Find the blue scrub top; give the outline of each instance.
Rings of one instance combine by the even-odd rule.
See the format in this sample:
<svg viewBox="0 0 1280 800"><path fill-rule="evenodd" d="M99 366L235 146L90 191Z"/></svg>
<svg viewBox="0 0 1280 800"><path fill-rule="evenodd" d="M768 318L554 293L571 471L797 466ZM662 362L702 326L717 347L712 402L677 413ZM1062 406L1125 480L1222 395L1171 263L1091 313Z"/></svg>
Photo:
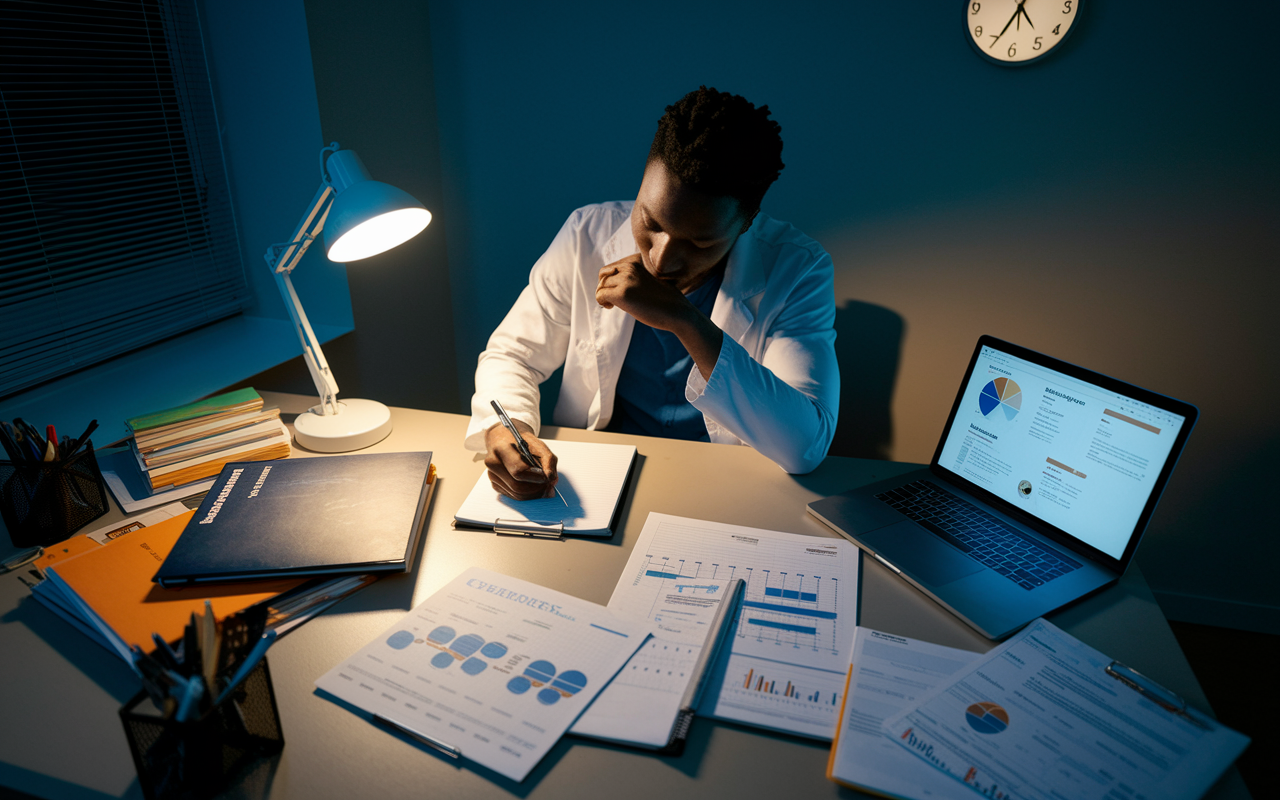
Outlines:
<svg viewBox="0 0 1280 800"><path fill-rule="evenodd" d="M612 417L605 430L610 431L698 441L709 441L703 415L685 397L685 387L694 361L674 333L655 329L636 321L617 385ZM724 273L723 267L686 298L705 315L710 316Z"/></svg>

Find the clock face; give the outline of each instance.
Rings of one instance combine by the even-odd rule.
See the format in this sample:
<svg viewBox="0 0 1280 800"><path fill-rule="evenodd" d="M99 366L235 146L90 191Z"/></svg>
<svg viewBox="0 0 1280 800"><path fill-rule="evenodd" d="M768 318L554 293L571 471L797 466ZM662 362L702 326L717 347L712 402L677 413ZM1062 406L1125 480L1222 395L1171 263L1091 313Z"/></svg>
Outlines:
<svg viewBox="0 0 1280 800"><path fill-rule="evenodd" d="M977 51L990 60L1005 65L1020 65L1040 59L1056 48L1067 37L1077 17L1081 0L965 0L964 19L969 39Z"/></svg>

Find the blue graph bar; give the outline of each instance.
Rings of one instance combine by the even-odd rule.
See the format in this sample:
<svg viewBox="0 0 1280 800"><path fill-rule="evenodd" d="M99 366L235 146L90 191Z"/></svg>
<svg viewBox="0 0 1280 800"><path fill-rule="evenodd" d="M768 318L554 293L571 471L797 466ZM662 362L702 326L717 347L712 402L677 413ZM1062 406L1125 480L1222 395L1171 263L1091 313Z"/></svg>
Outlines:
<svg viewBox="0 0 1280 800"><path fill-rule="evenodd" d="M678 574L660 571L661 570L646 570L646 576L667 579L676 579L680 577Z"/></svg>
<svg viewBox="0 0 1280 800"><path fill-rule="evenodd" d="M742 606L802 616L808 616L823 619L836 619L837 615L835 612L822 611L818 610L757 601L743 601Z"/></svg>
<svg viewBox="0 0 1280 800"><path fill-rule="evenodd" d="M810 602L816 602L818 598L816 593L812 593L793 590L787 590L775 588L766 588L765 592L766 596L775 597L779 597L787 599L797 599Z"/></svg>
<svg viewBox="0 0 1280 800"><path fill-rule="evenodd" d="M811 635L816 635L817 631L816 628L801 626L761 619L752 618L748 620L748 624Z"/></svg>

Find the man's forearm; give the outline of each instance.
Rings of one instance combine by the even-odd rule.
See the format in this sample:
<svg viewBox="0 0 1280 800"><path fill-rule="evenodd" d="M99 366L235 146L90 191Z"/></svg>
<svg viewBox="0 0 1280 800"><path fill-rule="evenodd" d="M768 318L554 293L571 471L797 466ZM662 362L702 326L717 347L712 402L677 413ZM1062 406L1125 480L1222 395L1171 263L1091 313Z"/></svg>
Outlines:
<svg viewBox="0 0 1280 800"><path fill-rule="evenodd" d="M704 380L709 380L715 368L723 342L723 332L714 322L693 307L687 321L673 331L692 358Z"/></svg>

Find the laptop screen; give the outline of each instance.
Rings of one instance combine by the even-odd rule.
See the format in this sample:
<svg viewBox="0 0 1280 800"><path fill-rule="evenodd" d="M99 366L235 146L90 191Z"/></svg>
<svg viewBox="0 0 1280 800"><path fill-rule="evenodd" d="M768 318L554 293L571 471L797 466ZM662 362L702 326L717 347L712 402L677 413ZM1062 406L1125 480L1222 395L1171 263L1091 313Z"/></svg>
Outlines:
<svg viewBox="0 0 1280 800"><path fill-rule="evenodd" d="M937 465L1116 559L1121 559L1172 451L1186 417L984 344L979 351L937 458Z"/></svg>

